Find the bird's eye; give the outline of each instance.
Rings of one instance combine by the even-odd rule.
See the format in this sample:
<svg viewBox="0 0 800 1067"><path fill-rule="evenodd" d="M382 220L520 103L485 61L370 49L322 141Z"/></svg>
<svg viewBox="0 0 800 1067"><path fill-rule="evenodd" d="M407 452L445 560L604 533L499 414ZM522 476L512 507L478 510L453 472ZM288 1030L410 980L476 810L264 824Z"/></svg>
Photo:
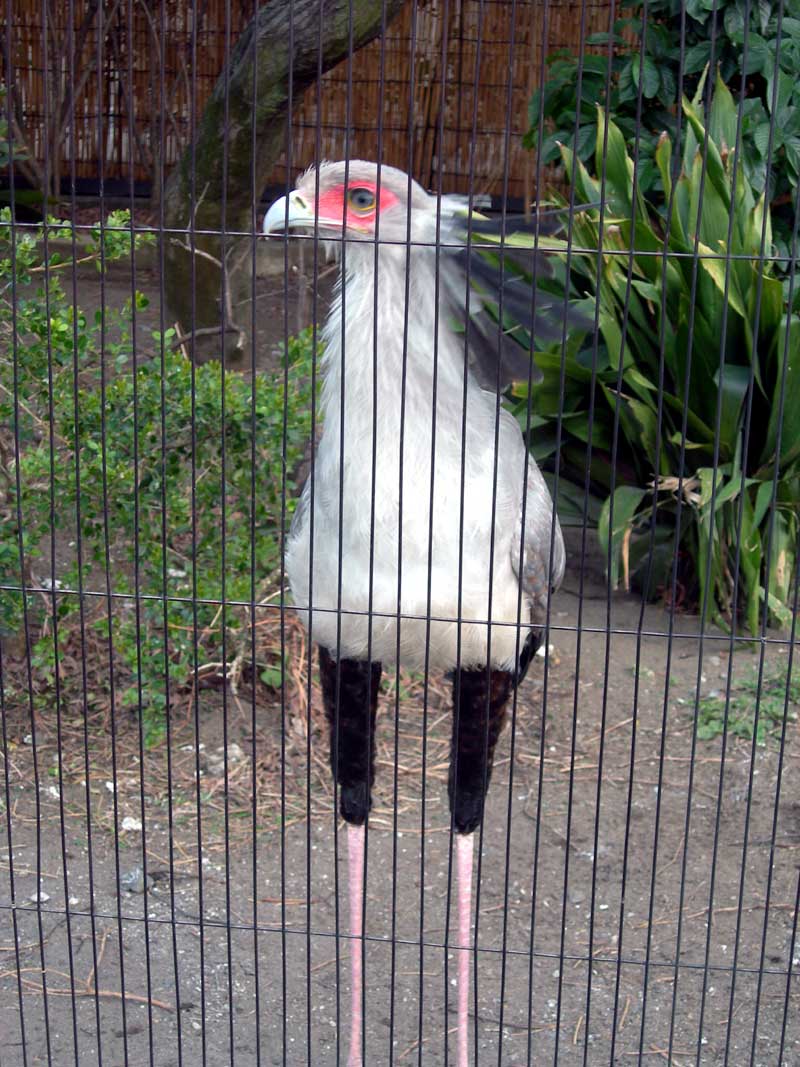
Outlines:
<svg viewBox="0 0 800 1067"><path fill-rule="evenodd" d="M356 187L348 190L348 202L351 208L358 214L366 214L370 212L375 208L376 201L374 192L368 188Z"/></svg>

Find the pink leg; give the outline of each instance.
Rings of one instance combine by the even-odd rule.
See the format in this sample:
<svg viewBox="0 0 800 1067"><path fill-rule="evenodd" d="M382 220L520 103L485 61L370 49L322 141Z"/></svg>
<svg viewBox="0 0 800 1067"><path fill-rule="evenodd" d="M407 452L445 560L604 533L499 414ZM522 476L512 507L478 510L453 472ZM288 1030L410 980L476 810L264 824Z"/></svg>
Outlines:
<svg viewBox="0 0 800 1067"><path fill-rule="evenodd" d="M468 1039L469 1019L470 940L471 928L471 892L473 857L474 833L456 835L459 929L458 976L457 984L458 1002L457 1040L457 1067L469 1067Z"/></svg>
<svg viewBox="0 0 800 1067"><path fill-rule="evenodd" d="M348 1067L362 1067L361 1041L362 1033L362 965L364 853L365 849L365 827L348 824L348 869L350 924L351 1023Z"/></svg>

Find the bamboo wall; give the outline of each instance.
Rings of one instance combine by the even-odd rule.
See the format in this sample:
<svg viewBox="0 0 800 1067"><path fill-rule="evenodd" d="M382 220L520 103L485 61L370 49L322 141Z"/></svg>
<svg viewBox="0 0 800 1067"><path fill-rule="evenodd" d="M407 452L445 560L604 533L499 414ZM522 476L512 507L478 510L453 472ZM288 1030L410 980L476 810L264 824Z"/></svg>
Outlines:
<svg viewBox="0 0 800 1067"><path fill-rule="evenodd" d="M470 185L479 192L502 193L506 157L510 196L530 195L531 155L520 146L527 124L527 101L539 78L543 56L559 48L580 49L581 4L552 0L549 4L490 0L420 0L416 8L410 3L381 40L374 42L324 76L320 95L312 86L296 110L292 125L293 172L314 160L319 124L321 156L341 159L348 147L351 157L376 158L379 126L383 127L383 161L407 169L426 187L437 187L439 167L444 191L465 191ZM18 129L29 145L29 176L41 182L46 167L52 188L74 171L76 178L152 182L179 157L191 134L193 107L198 114L223 67L227 49L253 14L253 0L84 0L48 0L47 35L43 29L42 0L14 0L12 36L14 70L5 72L5 83L12 85ZM609 0L586 0L586 33L608 28ZM285 182L285 165L280 163L270 180ZM159 65L163 27L165 61L163 79ZM161 105L166 117L162 154ZM230 34L226 34L225 8L230 11ZM473 119L478 133L472 146ZM380 88L383 47L383 93ZM347 130L348 94L351 122ZM68 87L75 86L74 105Z"/></svg>

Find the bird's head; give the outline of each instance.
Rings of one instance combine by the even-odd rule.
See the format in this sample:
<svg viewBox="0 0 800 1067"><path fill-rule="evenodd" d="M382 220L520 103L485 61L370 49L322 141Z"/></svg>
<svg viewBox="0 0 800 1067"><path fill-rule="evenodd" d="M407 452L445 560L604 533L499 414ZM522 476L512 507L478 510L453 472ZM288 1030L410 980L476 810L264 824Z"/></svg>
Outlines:
<svg viewBox="0 0 800 1067"><path fill-rule="evenodd" d="M411 210L411 240L422 239L430 224L432 204L435 214L435 202L419 185L398 169L364 161L352 160L348 162L324 162L308 170L300 177L294 190L271 205L264 219L263 232L268 235L293 230L317 231L321 238L346 238L350 240L371 241L404 242L408 236L409 206Z"/></svg>

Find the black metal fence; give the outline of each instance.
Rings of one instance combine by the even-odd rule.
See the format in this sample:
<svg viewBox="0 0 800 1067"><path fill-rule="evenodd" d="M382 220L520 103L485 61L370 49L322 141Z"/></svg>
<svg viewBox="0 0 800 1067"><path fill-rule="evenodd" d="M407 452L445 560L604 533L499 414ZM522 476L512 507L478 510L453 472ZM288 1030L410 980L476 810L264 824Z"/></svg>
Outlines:
<svg viewBox="0 0 800 1067"><path fill-rule="evenodd" d="M71 42L44 41L61 52L62 169L71 193L49 200L21 180L12 41L5 36L0 209L0 684L4 840L0 849L0 1064L546 1064L787 1065L800 1062L800 824L795 645L800 484L800 300L796 278L800 160L800 15L789 2L640 3L622 13L609 4L604 36L589 33L586 3L575 57L553 56L530 73L530 183L538 202L513 215L507 193L448 200L448 159L430 158L439 179L427 195L400 171L353 160L309 171L278 205L261 202L265 176L282 152L291 174L322 160L295 157L292 111L302 89L369 38L380 39L400 4L270 2L236 41L226 21L226 69L203 113L193 109L187 154L150 200L106 197L101 161L98 198L78 198L70 128ZM411 5L408 102L398 100L413 171L420 26L449 12L444 3ZM505 132L496 136L497 173L508 176L519 77L515 22L527 5L510 3ZM164 54L174 4L146 9ZM482 122L476 90L466 122L476 145ZM472 53L480 83L485 3ZM66 20L104 19L102 4ZM98 142L106 103L97 79ZM381 108L373 161L383 162ZM545 55L551 5L541 5ZM168 138L162 84L159 129Z"/></svg>

